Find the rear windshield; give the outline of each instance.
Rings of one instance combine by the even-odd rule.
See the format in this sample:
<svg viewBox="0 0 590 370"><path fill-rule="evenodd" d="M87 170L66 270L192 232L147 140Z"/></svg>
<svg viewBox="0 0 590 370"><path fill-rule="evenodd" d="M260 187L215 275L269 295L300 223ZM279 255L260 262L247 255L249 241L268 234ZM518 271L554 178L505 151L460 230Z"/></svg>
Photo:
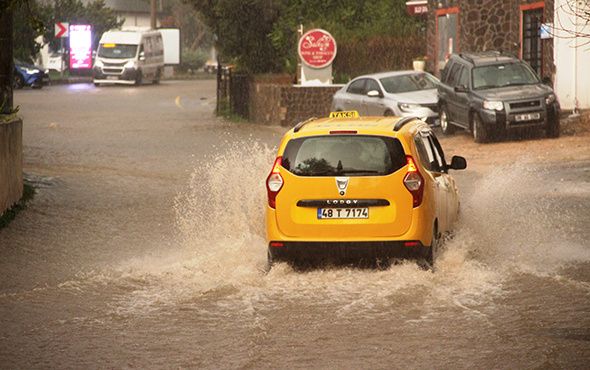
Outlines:
<svg viewBox="0 0 590 370"><path fill-rule="evenodd" d="M283 155L282 166L291 173L300 176L371 176L388 175L398 170L407 164L406 156L402 146L398 139L390 137L361 135L327 135L319 136L305 137L291 140L287 145Z"/></svg>

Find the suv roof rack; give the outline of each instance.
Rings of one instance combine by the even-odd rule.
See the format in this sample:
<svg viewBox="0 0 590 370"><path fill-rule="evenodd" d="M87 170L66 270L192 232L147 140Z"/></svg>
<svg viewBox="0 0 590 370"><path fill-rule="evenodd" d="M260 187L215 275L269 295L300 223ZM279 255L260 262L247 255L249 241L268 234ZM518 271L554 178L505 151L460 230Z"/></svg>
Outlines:
<svg viewBox="0 0 590 370"><path fill-rule="evenodd" d="M412 121L416 119L420 119L418 117L410 116L406 117L404 117L399 120L395 125L393 130L395 131L399 131L403 126Z"/></svg>
<svg viewBox="0 0 590 370"><path fill-rule="evenodd" d="M302 128L302 127L308 123L317 119L317 117L313 117L303 121L299 122L294 128L294 133L295 133L299 132Z"/></svg>
<svg viewBox="0 0 590 370"><path fill-rule="evenodd" d="M459 53L459 56L463 59L475 65L488 63L491 62L496 62L502 60L502 61L515 58L517 57L509 53L504 52L502 49L498 51L487 51L483 52L463 53Z"/></svg>

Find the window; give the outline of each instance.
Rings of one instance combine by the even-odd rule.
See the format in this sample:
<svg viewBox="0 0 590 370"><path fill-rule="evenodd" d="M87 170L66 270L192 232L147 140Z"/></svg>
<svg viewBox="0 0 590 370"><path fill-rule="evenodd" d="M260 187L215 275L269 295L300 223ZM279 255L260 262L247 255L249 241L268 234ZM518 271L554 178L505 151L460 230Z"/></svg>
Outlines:
<svg viewBox="0 0 590 370"><path fill-rule="evenodd" d="M282 166L293 174L300 176L333 176L337 175L354 176L369 176L388 175L398 170L407 164L405 153L401 144L398 139L390 137L363 135L329 135L321 136L305 137L291 140L288 144L283 155Z"/></svg>
<svg viewBox="0 0 590 370"><path fill-rule="evenodd" d="M377 81L373 79L367 79L365 89L365 93L370 92L368 91L376 90L380 92L381 92L381 89Z"/></svg>
<svg viewBox="0 0 590 370"><path fill-rule="evenodd" d="M458 86L467 87L469 86L469 81L468 72L466 68L461 68L459 75L457 84Z"/></svg>
<svg viewBox="0 0 590 370"><path fill-rule="evenodd" d="M355 94L364 94L365 92L365 85L366 79L360 79L352 82L347 90L348 93Z"/></svg>

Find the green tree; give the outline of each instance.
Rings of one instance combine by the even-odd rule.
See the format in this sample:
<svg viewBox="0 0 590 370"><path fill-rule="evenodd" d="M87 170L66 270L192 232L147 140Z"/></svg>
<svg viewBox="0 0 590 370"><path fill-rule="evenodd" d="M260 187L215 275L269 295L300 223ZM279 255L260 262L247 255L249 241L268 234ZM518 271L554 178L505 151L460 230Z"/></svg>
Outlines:
<svg viewBox="0 0 590 370"><path fill-rule="evenodd" d="M50 47L54 50L59 50L61 42L60 38L55 37L54 30L54 24L59 22L73 24L90 24L92 27L92 45L93 49L97 49L100 38L104 32L110 29L121 27L125 20L118 21L115 12L110 8L106 7L104 0L95 0L91 1L85 5L79 0L56 0L52 3L48 3L41 7L41 17L45 26L45 31L44 41L49 43ZM68 45L67 37L64 41L66 48Z"/></svg>
<svg viewBox="0 0 590 370"><path fill-rule="evenodd" d="M221 54L245 70L256 73L273 72L293 72L296 66L297 28L300 23L307 30L313 28L323 28L330 32L337 40L338 52L334 67L342 73L357 73L366 69L378 70L395 68L416 56L425 54L424 25L415 18L406 15L405 0L375 0L368 2L353 0L188 0L202 16L203 20L218 37L216 44ZM376 46L374 54L364 49ZM359 62L344 60L347 55ZM383 61L375 60L375 54Z"/></svg>

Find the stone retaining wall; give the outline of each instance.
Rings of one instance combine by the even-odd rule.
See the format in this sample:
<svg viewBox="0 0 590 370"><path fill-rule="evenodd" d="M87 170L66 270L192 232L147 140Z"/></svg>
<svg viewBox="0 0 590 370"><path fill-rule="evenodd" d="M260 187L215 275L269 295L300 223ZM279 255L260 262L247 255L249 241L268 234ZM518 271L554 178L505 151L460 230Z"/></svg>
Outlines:
<svg viewBox="0 0 590 370"><path fill-rule="evenodd" d="M332 100L335 92L343 86L339 85L323 86L303 86L283 84L270 84L253 81L250 85L250 110L251 114L250 119L256 123L270 125L278 125L286 127L290 127L294 126L299 122L307 119L311 117L326 117L330 114Z"/></svg>
<svg viewBox="0 0 590 370"><path fill-rule="evenodd" d="M7 210L20 201L23 195L23 181L22 128L22 120L17 119L4 123L0 123L0 217Z"/></svg>

